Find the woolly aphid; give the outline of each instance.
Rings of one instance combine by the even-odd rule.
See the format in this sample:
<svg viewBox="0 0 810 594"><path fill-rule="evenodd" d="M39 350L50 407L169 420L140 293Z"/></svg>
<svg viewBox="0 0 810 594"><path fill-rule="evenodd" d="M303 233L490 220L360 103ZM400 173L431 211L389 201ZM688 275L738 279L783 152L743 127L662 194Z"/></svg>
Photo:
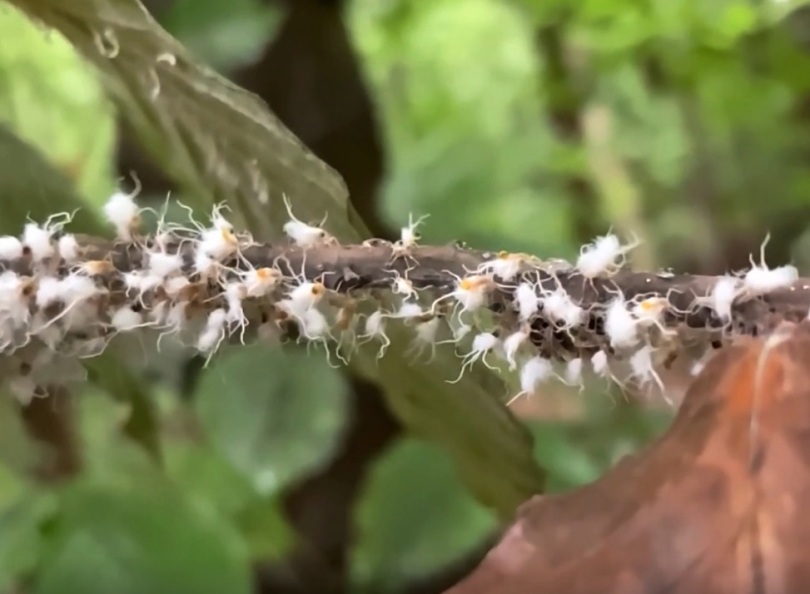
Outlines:
<svg viewBox="0 0 810 594"><path fill-rule="evenodd" d="M770 269L765 262L765 248L770 239L770 234L767 235L760 247L760 263L756 264L753 259L753 255L749 255L751 267L743 278L743 290L749 296L757 296L766 294L773 291L790 287L799 277L798 269L791 265L785 265Z"/></svg>
<svg viewBox="0 0 810 594"><path fill-rule="evenodd" d="M462 365L458 378L447 383L456 383L461 380L467 368L472 366L476 362L480 360L489 370L497 371L497 368L489 364L486 359L486 355L493 351L499 345L500 341L493 333L487 332L483 332L476 335L473 340L471 351L462 358Z"/></svg>
<svg viewBox="0 0 810 594"><path fill-rule="evenodd" d="M538 356L534 356L522 365L520 371L520 384L521 390L507 402L507 406L511 405L515 400L524 395L529 396L535 393L541 384L555 376L554 368L552 363L549 359Z"/></svg>
<svg viewBox="0 0 810 594"><path fill-rule="evenodd" d="M409 222L407 226L401 228L400 239L395 242L392 246L392 260L402 257L411 258L412 250L417 247L421 236L416 229L430 216L424 215L420 217L414 222L413 215L409 213Z"/></svg>
<svg viewBox="0 0 810 594"><path fill-rule="evenodd" d="M297 219L293 213L289 198L285 195L283 198L289 219L283 226L284 233L299 247L306 249L334 241L333 237L319 226L315 226L307 224ZM321 222L322 226L326 219Z"/></svg>
<svg viewBox="0 0 810 594"><path fill-rule="evenodd" d="M132 193L128 194L118 191L113 194L104 205L102 210L107 221L114 227L117 239L124 242L132 242L135 234L141 222L140 209L135 201L141 189L140 181L134 176L135 188Z"/></svg>

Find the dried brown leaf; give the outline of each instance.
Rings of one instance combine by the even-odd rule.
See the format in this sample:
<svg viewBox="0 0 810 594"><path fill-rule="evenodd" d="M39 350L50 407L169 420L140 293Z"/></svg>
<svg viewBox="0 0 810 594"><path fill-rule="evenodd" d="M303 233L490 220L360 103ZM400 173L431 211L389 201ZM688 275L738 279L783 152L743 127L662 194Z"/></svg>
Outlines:
<svg viewBox="0 0 810 594"><path fill-rule="evenodd" d="M741 593L800 594L810 589L810 519L800 505L810 497L810 320L799 324L783 323L767 338L744 338L718 353L691 385L677 418L667 433L644 451L626 458L598 481L568 494L534 497L521 507L516 522L473 574L446 594L524 594L535 593L598 594L737 594Z"/></svg>

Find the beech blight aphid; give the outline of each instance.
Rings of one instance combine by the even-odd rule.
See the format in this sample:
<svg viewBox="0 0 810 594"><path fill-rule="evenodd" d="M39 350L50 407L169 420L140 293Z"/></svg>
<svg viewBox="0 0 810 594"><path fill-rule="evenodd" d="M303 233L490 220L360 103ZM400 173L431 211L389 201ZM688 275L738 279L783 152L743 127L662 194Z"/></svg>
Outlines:
<svg viewBox="0 0 810 594"><path fill-rule="evenodd" d="M582 379L583 359L579 357L567 361L564 378L565 383L572 386L576 385L580 386L581 391L583 388Z"/></svg>
<svg viewBox="0 0 810 594"><path fill-rule="evenodd" d="M638 332L638 322L627 308L626 303L623 297L620 296L613 299L608 306L605 316L604 329L612 347L617 348L625 348L634 346L639 341Z"/></svg>
<svg viewBox="0 0 810 594"><path fill-rule="evenodd" d="M382 343L378 351L376 358L378 360L384 356L385 352L390 344L390 340L385 333L385 318L382 310L376 310L366 317L364 325L364 333L358 337L362 342L359 344L364 344L371 340L377 340Z"/></svg>
<svg viewBox="0 0 810 594"><path fill-rule="evenodd" d="M522 395L530 395L534 394L540 385L555 375L553 365L550 360L539 356L535 356L528 360L521 366L520 373L520 382L521 390L507 402L507 406L510 405Z"/></svg>
<svg viewBox="0 0 810 594"><path fill-rule="evenodd" d="M133 239L133 234L137 229L140 223L140 210L135 201L135 197L140 193L141 185L137 177L133 176L135 184L135 188L132 193L128 194L118 191L113 194L104 205L103 210L106 219L115 229L117 237L120 241L131 242Z"/></svg>
<svg viewBox="0 0 810 594"><path fill-rule="evenodd" d="M654 349L649 345L645 345L634 352L629 359L631 370L631 378L637 379L640 383L642 387L646 386L651 380L655 381L667 403L671 405L672 401L668 396L662 381L654 367L653 356Z"/></svg>
<svg viewBox="0 0 810 594"><path fill-rule="evenodd" d="M426 314L422 307L417 303L405 300L402 303L396 314L386 314L386 317L400 318L405 320L417 318L420 318Z"/></svg>
<svg viewBox="0 0 810 594"><path fill-rule="evenodd" d="M291 309L293 314L300 315L312 308L321 301L326 292L325 286L320 282L305 281L301 284L293 288L288 295Z"/></svg>
<svg viewBox="0 0 810 594"><path fill-rule="evenodd" d="M415 327L415 331L416 335L406 354L413 355L413 359L418 359L428 346L431 351L431 355L428 361L432 361L435 355L436 339L441 319L437 316L430 319L418 322Z"/></svg>
<svg viewBox="0 0 810 594"><path fill-rule="evenodd" d="M197 341L197 348L200 352L208 354L206 361L206 366L213 355L218 349L225 337L225 327L227 322L228 314L224 308L218 308L209 313L205 326Z"/></svg>
<svg viewBox="0 0 810 594"><path fill-rule="evenodd" d="M531 328L528 323L524 323L521 328L506 337L503 342L503 347L506 359L509 365L509 369L513 370L517 368L516 356L518 351L530 336Z"/></svg>
<svg viewBox="0 0 810 594"><path fill-rule="evenodd" d="M456 383L461 380L466 369L472 366L476 361L481 360L487 368L497 372L497 368L490 365L486 360L486 355L499 345L499 340L493 333L487 332L483 332L476 335L473 339L471 351L463 357L461 369L459 376L454 380L447 383Z"/></svg>
<svg viewBox="0 0 810 594"><path fill-rule="evenodd" d="M128 304L117 309L111 317L110 323L115 330L119 332L124 332L148 325L144 321L143 314L134 310Z"/></svg>
<svg viewBox="0 0 810 594"><path fill-rule="evenodd" d="M540 304L540 297L537 295L535 287L529 282L521 282L515 290L514 295L515 307L518 312L519 319L522 323L528 321L537 314Z"/></svg>
<svg viewBox="0 0 810 594"><path fill-rule="evenodd" d="M411 257L411 251L416 247L421 237L417 229L429 215L424 215L420 217L414 222L413 215L409 213L409 224L401 229L401 238L395 242L392 247L392 259L396 259L403 256L407 257Z"/></svg>
<svg viewBox="0 0 810 594"><path fill-rule="evenodd" d="M576 267L581 275L589 279L593 279L602 276L609 276L616 273L623 265L627 253L639 245L640 241L636 237L631 243L623 245L617 235L610 233L604 236L597 237L593 242L582 247L576 263Z"/></svg>
<svg viewBox="0 0 810 594"><path fill-rule="evenodd" d="M23 254L23 243L17 237L11 236L0 236L0 260L12 261L21 258Z"/></svg>
<svg viewBox="0 0 810 594"><path fill-rule="evenodd" d="M496 257L479 265L478 270L481 273L491 273L505 282L510 282L520 273L523 266L531 262L540 262L536 257L522 253L512 253L505 251L501 251L497 253Z"/></svg>
<svg viewBox="0 0 810 594"><path fill-rule="evenodd" d="M224 205L218 205L214 207L211 219L212 227L210 228L201 230L197 250L205 255L218 261L221 261L236 253L239 247L238 239L235 234L233 225L221 214L225 207Z"/></svg>
<svg viewBox="0 0 810 594"><path fill-rule="evenodd" d="M59 239L57 243L58 255L69 265L74 263L79 259L80 255L79 246L75 236L72 234L64 234Z"/></svg>
<svg viewBox="0 0 810 594"><path fill-rule="evenodd" d="M545 291L539 302L542 306L544 314L551 320L562 324L566 328L573 328L583 323L585 314L584 309L575 303L564 288L559 286L552 291Z"/></svg>
<svg viewBox="0 0 810 594"><path fill-rule="evenodd" d="M290 220L283 225L283 229L286 235L299 247L305 249L326 243L333 239L328 233L319 226L314 226L305 223L296 218L292 211L291 204L286 194L283 199ZM326 222L324 220L321 225Z"/></svg>
<svg viewBox="0 0 810 594"><path fill-rule="evenodd" d="M29 251L34 262L41 262L46 259L52 257L55 253L55 248L52 242L52 237L54 230L42 227L35 223L27 223L24 227L22 242Z"/></svg>
<svg viewBox="0 0 810 594"><path fill-rule="evenodd" d="M731 320L733 303L743 290L743 284L741 280L733 276L722 276L714 284L709 294L704 296L698 296L695 300L695 305L704 305L712 309L714 313L722 322L727 323Z"/></svg>
<svg viewBox="0 0 810 594"><path fill-rule="evenodd" d="M245 285L248 297L262 297L269 294L283 278L281 272L275 268L267 267L261 267L263 268L253 269L241 274Z"/></svg>
<svg viewBox="0 0 810 594"><path fill-rule="evenodd" d="M790 265L784 265L770 270L765 262L765 248L770 239L770 234L768 234L762 244L760 250L760 265L756 264L753 259L753 255L748 256L752 267L743 278L744 289L746 294L750 296L756 296L766 294L773 291L786 288L793 284L799 277L797 267Z"/></svg>
<svg viewBox="0 0 810 594"><path fill-rule="evenodd" d="M491 276L480 274L476 274L456 279L456 288L451 292L436 299L431 307L431 311L435 310L436 304L447 298L454 298L457 302L456 307L461 306L462 312L474 312L479 310L487 304L488 293L494 287L494 282Z"/></svg>

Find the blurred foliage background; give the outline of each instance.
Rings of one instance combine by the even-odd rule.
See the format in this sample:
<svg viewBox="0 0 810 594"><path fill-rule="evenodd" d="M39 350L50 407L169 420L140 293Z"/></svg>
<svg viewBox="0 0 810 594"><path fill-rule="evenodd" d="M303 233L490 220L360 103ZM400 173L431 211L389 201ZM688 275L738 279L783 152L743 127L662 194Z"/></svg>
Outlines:
<svg viewBox="0 0 810 594"><path fill-rule="evenodd" d="M376 236L393 236L411 213L431 215L423 230L426 242L462 240L477 247L572 258L582 243L610 228L644 239L633 264L708 274L743 267L769 231L768 258L808 267L810 197L810 12L792 0L432 0L231 0L155 0L145 3L161 24L203 60L264 99L292 131L346 179L355 206ZM295 592L439 593L477 562L499 530L497 517L465 491L446 453L407 434L384 406L376 388L296 349L247 348L228 352L206 369L182 351L154 356L134 342L121 351L139 371L135 378L119 375L116 359L103 360L88 371L118 380L83 384L62 398L38 400L20 414L11 399L0 399L0 593L225 594ZM173 187L137 146L106 99L96 75L57 34L47 34L0 2L0 225L9 233L30 213L46 214L79 199L92 214L133 169L145 184L144 201L160 205ZM565 489L592 480L617 459L661 431L671 413L595 392L581 395L554 388L518 409L535 437L535 455L549 474L549 490ZM19 165L25 153L49 163L65 188L55 193ZM119 397L123 387L143 397L137 411ZM131 439L149 426L151 450Z"/></svg>

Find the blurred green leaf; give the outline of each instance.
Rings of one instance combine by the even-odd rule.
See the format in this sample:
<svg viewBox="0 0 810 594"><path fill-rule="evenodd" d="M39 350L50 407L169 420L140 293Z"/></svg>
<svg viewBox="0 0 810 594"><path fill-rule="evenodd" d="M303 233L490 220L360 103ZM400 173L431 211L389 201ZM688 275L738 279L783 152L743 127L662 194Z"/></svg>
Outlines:
<svg viewBox="0 0 810 594"><path fill-rule="evenodd" d="M39 148L53 166L75 185L78 194L95 202L105 199L110 192L113 175L112 153L115 137L115 114L93 70L64 38L38 27L17 10L4 3L0 7L0 85L0 120L24 140ZM23 196L5 202L26 203ZM7 172L18 173L14 168L4 166Z"/></svg>
<svg viewBox="0 0 810 594"><path fill-rule="evenodd" d="M257 491L269 495L294 480L316 469L330 458L340 438L347 419L348 392L343 375L328 366L325 359L301 350L290 350L254 345L225 353L206 370L200 380L195 403L201 422L213 444L236 468L247 476Z"/></svg>
<svg viewBox="0 0 810 594"><path fill-rule="evenodd" d="M26 490L18 495L12 503L0 510L0 592L11 592L15 583L35 570L45 545L45 538L42 528L45 523L52 518L56 511L56 499L51 493ZM7 481L0 481L5 485Z"/></svg>
<svg viewBox="0 0 810 594"><path fill-rule="evenodd" d="M237 469L212 446L195 441L179 443L167 439L166 447L167 463L167 474L189 499L232 523L240 530L253 558L266 560L280 556L288 551L294 536L284 517L284 511L276 496L260 496L248 477Z"/></svg>
<svg viewBox="0 0 810 594"><path fill-rule="evenodd" d="M125 489L79 482L62 493L59 519L32 591L36 594L62 594L75 592L85 594L225 594L249 594L252 590L247 551L238 535L223 523L192 506L170 491L157 488Z"/></svg>
<svg viewBox="0 0 810 594"><path fill-rule="evenodd" d="M255 59L278 27L282 16L282 9L275 5L268 5L258 0L232 0L226 3L219 0L179 0L172 3L160 16L161 23L171 33L192 53L220 70L232 69Z"/></svg>
<svg viewBox="0 0 810 594"><path fill-rule="evenodd" d="M395 592L405 582L433 572L461 558L488 537L497 526L496 518L474 501L456 478L451 459L434 446L412 439L403 439L389 449L371 473L356 511L359 533L352 556L353 579L362 591Z"/></svg>

